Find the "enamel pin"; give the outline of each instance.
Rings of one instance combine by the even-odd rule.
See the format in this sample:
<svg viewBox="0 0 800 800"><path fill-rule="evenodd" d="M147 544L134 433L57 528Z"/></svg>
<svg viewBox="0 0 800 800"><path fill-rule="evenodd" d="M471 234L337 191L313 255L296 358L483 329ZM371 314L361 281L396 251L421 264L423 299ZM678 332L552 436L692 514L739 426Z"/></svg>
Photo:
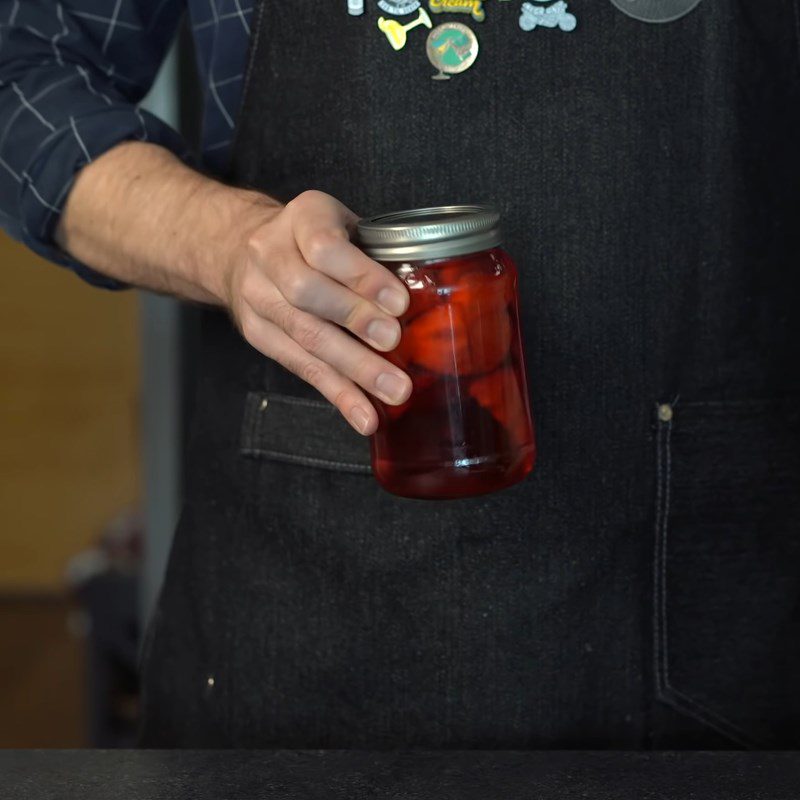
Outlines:
<svg viewBox="0 0 800 800"><path fill-rule="evenodd" d="M404 16L412 13L420 8L421 4L420 0L378 0L377 6L386 13L396 16Z"/></svg>
<svg viewBox="0 0 800 800"><path fill-rule="evenodd" d="M536 5L530 2L523 2L519 22L520 28L525 31L533 31L536 27L553 28L557 27L568 33L576 29L577 23L576 17L567 11L569 5L564 0L560 0L549 6Z"/></svg>
<svg viewBox="0 0 800 800"><path fill-rule="evenodd" d="M483 8L483 0L429 0L429 7L431 12L436 14L445 13L463 13L470 14L475 21L482 22L485 18L485 12Z"/></svg>
<svg viewBox="0 0 800 800"><path fill-rule="evenodd" d="M612 4L629 16L640 21L652 23L665 23L677 20L689 13L699 4L702 0L611 0Z"/></svg>
<svg viewBox="0 0 800 800"><path fill-rule="evenodd" d="M478 39L473 31L467 26L460 23L449 22L440 25L433 29L428 36L426 47L427 56L432 65L440 71L432 77L436 80L447 80L454 74L458 74L470 68L477 58L479 49Z"/></svg>
<svg viewBox="0 0 800 800"><path fill-rule="evenodd" d="M378 27L386 36L393 49L397 51L401 50L405 46L407 39L407 32L419 25L423 25L428 28L432 28L432 24L430 18L425 9L420 8L418 18L413 22L403 25L396 20L380 17L378 21Z"/></svg>

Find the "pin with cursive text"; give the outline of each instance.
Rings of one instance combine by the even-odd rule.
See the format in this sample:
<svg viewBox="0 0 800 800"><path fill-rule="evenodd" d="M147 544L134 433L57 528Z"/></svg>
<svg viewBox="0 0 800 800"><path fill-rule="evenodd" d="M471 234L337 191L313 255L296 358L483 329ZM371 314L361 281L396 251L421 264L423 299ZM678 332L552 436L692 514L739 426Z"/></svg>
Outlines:
<svg viewBox="0 0 800 800"><path fill-rule="evenodd" d="M429 7L431 12L436 14L445 13L463 13L470 14L475 21L482 22L485 18L485 11L483 7L483 0L429 0Z"/></svg>

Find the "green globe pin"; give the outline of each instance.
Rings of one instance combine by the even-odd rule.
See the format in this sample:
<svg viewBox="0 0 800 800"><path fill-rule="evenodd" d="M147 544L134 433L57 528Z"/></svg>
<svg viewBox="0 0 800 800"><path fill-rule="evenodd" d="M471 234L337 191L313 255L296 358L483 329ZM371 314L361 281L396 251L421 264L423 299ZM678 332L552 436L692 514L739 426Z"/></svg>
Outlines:
<svg viewBox="0 0 800 800"><path fill-rule="evenodd" d="M435 80L448 80L454 74L458 74L470 68L478 56L479 46L477 36L468 26L461 23L448 22L440 25L433 29L428 36L426 44L426 50L428 58L432 64L439 72L431 77Z"/></svg>

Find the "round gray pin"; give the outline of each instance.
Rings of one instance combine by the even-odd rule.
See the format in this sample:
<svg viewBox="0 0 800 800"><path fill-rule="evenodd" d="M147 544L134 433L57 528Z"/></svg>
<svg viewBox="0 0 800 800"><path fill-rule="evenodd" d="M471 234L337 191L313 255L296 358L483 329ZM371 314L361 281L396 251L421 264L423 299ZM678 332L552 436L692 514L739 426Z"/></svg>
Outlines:
<svg viewBox="0 0 800 800"><path fill-rule="evenodd" d="M691 12L702 0L611 0L612 4L631 17L644 22L655 23L665 23L677 20Z"/></svg>
<svg viewBox="0 0 800 800"><path fill-rule="evenodd" d="M378 0L378 7L384 12L398 16L403 16L415 12L421 5L420 0Z"/></svg>

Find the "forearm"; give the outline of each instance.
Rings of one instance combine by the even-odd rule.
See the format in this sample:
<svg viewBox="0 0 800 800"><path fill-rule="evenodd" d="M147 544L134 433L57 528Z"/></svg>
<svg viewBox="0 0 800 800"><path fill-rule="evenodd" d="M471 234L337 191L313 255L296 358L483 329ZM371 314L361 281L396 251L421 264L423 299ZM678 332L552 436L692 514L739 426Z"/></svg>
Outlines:
<svg viewBox="0 0 800 800"><path fill-rule="evenodd" d="M259 193L231 188L191 170L166 149L150 144L131 142L115 147L81 171L72 189L55 235L58 243L66 252L99 272L127 283L201 302L228 305L230 296L229 277L234 262L245 257L241 250L250 233L279 212L280 204Z"/></svg>
<svg viewBox="0 0 800 800"><path fill-rule="evenodd" d="M356 430L368 436L377 429L378 416L366 392L394 406L406 401L412 388L410 378L380 354L395 349L402 333L397 318L408 308L409 294L401 281L385 267L372 260L349 239L358 217L337 199L318 191L304 191L284 207L264 195L228 187L193 171L165 149L153 145L127 143L110 150L81 171L69 197L56 234L59 245L82 263L120 281L226 307L248 344L309 383L338 408Z"/></svg>

